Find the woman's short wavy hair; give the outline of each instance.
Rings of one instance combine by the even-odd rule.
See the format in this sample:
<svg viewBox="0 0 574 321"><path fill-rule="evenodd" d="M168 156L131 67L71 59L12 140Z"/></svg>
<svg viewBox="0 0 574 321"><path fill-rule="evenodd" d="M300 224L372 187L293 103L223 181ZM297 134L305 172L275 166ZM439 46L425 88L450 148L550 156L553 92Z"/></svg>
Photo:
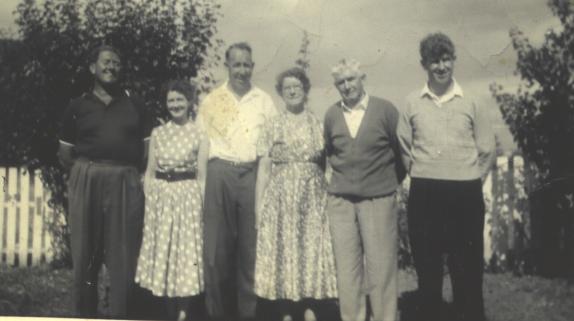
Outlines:
<svg viewBox="0 0 574 321"><path fill-rule="evenodd" d="M437 60L446 54L450 56L454 59L456 59L455 52L455 48L453 43L450 38L441 32L431 33L421 40L419 48L421 59L421 63L425 65L430 62Z"/></svg>
<svg viewBox="0 0 574 321"><path fill-rule="evenodd" d="M301 68L297 67L293 67L282 72L277 76L275 88L277 92L280 96L282 95L283 83L284 79L288 77L292 77L298 79L301 83L306 96L309 92L311 87L310 81L305 71Z"/></svg>

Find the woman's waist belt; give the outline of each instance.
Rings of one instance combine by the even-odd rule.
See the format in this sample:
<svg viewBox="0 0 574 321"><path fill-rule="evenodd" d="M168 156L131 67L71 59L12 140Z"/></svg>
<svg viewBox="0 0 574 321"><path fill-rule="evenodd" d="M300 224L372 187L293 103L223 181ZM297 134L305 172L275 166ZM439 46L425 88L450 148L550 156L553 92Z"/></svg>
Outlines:
<svg viewBox="0 0 574 321"><path fill-rule="evenodd" d="M178 181L189 179L196 179L196 172L194 171L183 171L179 172L173 171L156 171L155 174L155 178L157 179L164 180L169 182Z"/></svg>

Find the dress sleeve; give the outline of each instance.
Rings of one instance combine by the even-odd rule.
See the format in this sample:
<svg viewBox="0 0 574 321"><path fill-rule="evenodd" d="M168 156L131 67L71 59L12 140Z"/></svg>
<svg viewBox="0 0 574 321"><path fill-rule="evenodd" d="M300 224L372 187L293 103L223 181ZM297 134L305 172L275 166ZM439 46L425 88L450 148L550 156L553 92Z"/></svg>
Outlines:
<svg viewBox="0 0 574 321"><path fill-rule="evenodd" d="M313 116L312 119L311 126L312 124L313 134L314 146L316 146L316 150L320 152L323 152L325 148L325 144L324 127L320 120L317 117Z"/></svg>

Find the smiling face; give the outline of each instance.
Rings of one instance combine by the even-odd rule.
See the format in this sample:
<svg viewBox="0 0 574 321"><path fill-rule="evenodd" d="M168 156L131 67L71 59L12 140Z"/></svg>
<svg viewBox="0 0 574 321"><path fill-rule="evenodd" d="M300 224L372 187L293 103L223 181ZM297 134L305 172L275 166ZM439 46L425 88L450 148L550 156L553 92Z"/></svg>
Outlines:
<svg viewBox="0 0 574 321"><path fill-rule="evenodd" d="M431 88L448 88L452 81L454 66L454 58L452 55L444 53L443 55L426 62L423 65L428 75L429 84Z"/></svg>
<svg viewBox="0 0 574 321"><path fill-rule="evenodd" d="M281 96L283 99L287 107L298 107L304 104L306 99L306 94L302 82L298 78L294 77L287 77L283 79L282 84Z"/></svg>
<svg viewBox="0 0 574 321"><path fill-rule="evenodd" d="M334 81L335 85L339 92L346 106L350 107L354 106L359 102L363 95L364 90L363 83L363 79L366 77L358 71L348 68L342 70L338 73L334 75Z"/></svg>
<svg viewBox="0 0 574 321"><path fill-rule="evenodd" d="M104 50L99 53L97 60L90 65L90 71L94 76L96 81L103 86L110 86L114 85L118 82L121 69L121 63L120 59L118 55L112 51Z"/></svg>
<svg viewBox="0 0 574 321"><path fill-rule="evenodd" d="M185 95L177 91L168 91L166 99L166 103L167 109L171 116L174 121L178 122L184 122L188 120L191 103L186 97Z"/></svg>
<svg viewBox="0 0 574 321"><path fill-rule="evenodd" d="M248 91L251 87L251 80L254 64L249 51L238 48L232 48L225 63L228 70L229 84L235 91L239 93Z"/></svg>

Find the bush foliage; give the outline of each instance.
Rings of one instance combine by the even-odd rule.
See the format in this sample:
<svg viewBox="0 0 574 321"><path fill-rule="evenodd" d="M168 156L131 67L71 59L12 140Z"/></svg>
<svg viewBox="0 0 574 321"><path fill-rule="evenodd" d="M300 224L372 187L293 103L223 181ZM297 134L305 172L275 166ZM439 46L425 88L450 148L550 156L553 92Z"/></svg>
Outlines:
<svg viewBox="0 0 574 321"><path fill-rule="evenodd" d="M540 266L551 264L546 274L550 275L567 271L574 279L574 223L572 219L574 211L574 2L567 0L549 0L548 5L561 24L559 28L547 31L543 43L538 47L533 46L525 35L518 29L511 30L510 35L513 45L518 57L516 73L521 77L521 85L515 94L505 93L502 87L496 84L492 85L491 90L510 129L527 162L534 164L536 177L540 186L530 194L532 222L539 222L532 225L533 240L537 249Z"/></svg>

